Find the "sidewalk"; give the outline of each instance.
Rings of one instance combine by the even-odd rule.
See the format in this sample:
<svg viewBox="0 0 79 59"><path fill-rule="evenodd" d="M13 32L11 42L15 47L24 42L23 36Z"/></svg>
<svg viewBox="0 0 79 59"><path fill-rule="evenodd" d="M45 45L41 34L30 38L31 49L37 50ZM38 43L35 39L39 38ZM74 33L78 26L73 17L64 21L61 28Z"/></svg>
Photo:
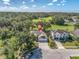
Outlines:
<svg viewBox="0 0 79 59"><path fill-rule="evenodd" d="M54 40L54 41L56 44L59 50L60 49L65 49L61 43L62 42L58 41Z"/></svg>

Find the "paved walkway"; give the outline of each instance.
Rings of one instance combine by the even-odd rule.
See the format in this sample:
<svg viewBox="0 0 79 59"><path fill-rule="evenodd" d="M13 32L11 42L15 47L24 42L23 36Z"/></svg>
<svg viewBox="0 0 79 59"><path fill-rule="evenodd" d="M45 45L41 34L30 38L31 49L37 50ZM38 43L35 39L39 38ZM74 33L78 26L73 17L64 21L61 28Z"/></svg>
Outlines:
<svg viewBox="0 0 79 59"><path fill-rule="evenodd" d="M56 44L59 50L60 49L65 49L63 45L62 45L60 41L54 40L54 41Z"/></svg>

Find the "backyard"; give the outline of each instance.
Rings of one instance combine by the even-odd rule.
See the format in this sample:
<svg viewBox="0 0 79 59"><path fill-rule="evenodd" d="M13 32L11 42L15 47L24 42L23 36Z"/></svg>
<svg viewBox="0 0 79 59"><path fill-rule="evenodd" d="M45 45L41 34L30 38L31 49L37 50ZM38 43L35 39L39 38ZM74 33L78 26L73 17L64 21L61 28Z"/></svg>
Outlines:
<svg viewBox="0 0 79 59"><path fill-rule="evenodd" d="M74 30L74 25L71 23L66 23L66 25L61 25L51 24L51 27L50 27L45 30L64 30L70 32ZM50 22L48 21L52 20L53 17L48 17L44 18L41 18L41 21L44 22ZM40 20L38 19L33 19L33 22L36 23ZM37 30L37 25L32 29Z"/></svg>
<svg viewBox="0 0 79 59"><path fill-rule="evenodd" d="M52 20L52 17L43 17L45 18L40 18L42 22L49 22L49 20ZM36 23L40 20L38 19L33 19L33 22Z"/></svg>

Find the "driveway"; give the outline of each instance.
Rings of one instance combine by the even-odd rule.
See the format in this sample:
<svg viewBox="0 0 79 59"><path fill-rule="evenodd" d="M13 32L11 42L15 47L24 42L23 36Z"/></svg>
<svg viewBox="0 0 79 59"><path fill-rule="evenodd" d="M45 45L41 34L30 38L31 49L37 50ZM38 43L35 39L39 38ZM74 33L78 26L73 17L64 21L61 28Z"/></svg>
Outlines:
<svg viewBox="0 0 79 59"><path fill-rule="evenodd" d="M66 52L67 51L61 50L56 49L54 50L55 49L48 51L50 50L44 50L43 53L43 57L44 55L43 59L69 59L69 57Z"/></svg>
<svg viewBox="0 0 79 59"><path fill-rule="evenodd" d="M47 42L39 42L39 48L43 50L50 50L50 49Z"/></svg>

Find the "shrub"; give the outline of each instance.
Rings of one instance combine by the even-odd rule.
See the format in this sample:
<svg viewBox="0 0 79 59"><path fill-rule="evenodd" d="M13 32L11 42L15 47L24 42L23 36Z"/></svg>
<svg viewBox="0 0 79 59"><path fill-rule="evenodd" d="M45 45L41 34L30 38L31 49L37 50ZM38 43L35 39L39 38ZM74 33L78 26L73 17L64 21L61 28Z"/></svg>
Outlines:
<svg viewBox="0 0 79 59"><path fill-rule="evenodd" d="M50 48L56 48L56 44L54 43L53 38L52 40L49 36L48 42L48 46L49 44Z"/></svg>

